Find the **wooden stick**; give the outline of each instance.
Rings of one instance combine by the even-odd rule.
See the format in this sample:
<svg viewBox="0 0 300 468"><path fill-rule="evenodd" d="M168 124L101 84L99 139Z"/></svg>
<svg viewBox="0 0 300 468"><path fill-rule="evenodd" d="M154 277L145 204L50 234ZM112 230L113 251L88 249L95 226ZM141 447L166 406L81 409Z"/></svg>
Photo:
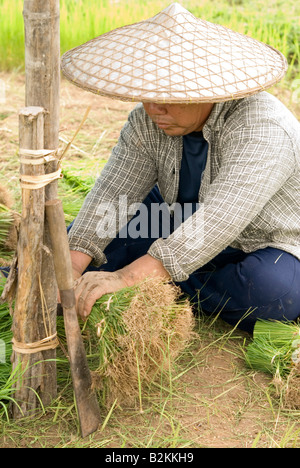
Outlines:
<svg viewBox="0 0 300 468"><path fill-rule="evenodd" d="M23 12L25 33L25 69L26 75L25 106L43 106L47 111L45 118L44 148L49 149L57 149L59 142L59 106L60 84L60 23L59 25L60 4L59 0L24 0Z"/></svg>
<svg viewBox="0 0 300 468"><path fill-rule="evenodd" d="M66 335L74 390L76 401L82 438L97 430L100 422L100 415L98 402L95 394L92 390L92 383L81 333L77 317L75 305L75 296L73 286L73 276L71 259L65 223L63 208L60 200L51 200L45 204L50 233L56 277L63 311Z"/></svg>
<svg viewBox="0 0 300 468"><path fill-rule="evenodd" d="M24 351L28 344L37 342L55 332L56 328L49 322L48 314L43 314L43 308L41 296L41 272L43 241L44 219L44 188L34 190L22 189L22 213L17 251L18 261L18 271L16 297L13 319L13 335L16 342L24 344ZM14 398L18 405L12 404L12 414L14 418L30 415L41 408L40 401L45 405L49 404L53 397L52 389L56 387L56 367L54 361L44 362L49 356L49 351L29 354L14 351L12 357L13 369L20 365L20 374L25 373L17 383ZM44 118L45 110L39 106L20 109L19 118L20 148L34 150L43 148L44 140ZM41 175L45 172L43 164L39 165L21 164L20 173L34 176Z"/></svg>
<svg viewBox="0 0 300 468"><path fill-rule="evenodd" d="M44 108L44 128L39 130L40 144L38 148L57 149L59 145L60 73L60 0L24 0L23 9L25 40L25 74L26 78L25 93L25 107L38 106ZM44 236L39 246L43 246L40 262L41 268L41 285L52 331L56 329L57 288L52 257L50 253L50 237L46 219L40 224L44 226ZM49 375L46 388L41 387L41 393L47 392L48 397L41 400L46 407L57 395L56 363L55 362L56 352L54 348L43 353L44 359L49 359L48 370ZM45 187L44 191L46 200L57 198L57 180ZM57 168L57 163L53 162L45 166L45 173L54 172ZM30 259L35 263L35 256ZM34 148L30 146L24 146L24 148ZM43 134L43 143L41 140Z"/></svg>

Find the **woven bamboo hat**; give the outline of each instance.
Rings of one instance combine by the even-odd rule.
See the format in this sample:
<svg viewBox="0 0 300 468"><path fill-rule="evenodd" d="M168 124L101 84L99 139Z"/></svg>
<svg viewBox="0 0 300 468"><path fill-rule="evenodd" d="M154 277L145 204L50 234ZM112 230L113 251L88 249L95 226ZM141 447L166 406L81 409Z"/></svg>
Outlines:
<svg viewBox="0 0 300 468"><path fill-rule="evenodd" d="M62 73L76 85L94 93L122 100L165 103L185 103L216 102L245 97L263 90L278 82L285 74L287 67L286 60L280 52L268 45L219 25L197 18L177 3L174 3L152 18L113 30L65 53L62 57Z"/></svg>

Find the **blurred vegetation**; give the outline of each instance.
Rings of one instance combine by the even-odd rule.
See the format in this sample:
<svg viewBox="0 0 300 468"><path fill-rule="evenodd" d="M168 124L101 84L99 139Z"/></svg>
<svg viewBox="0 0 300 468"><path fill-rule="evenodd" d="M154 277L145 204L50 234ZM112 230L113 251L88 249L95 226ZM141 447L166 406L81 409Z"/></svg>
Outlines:
<svg viewBox="0 0 300 468"><path fill-rule="evenodd" d="M198 2L194 0L182 0L181 4L195 15L209 21L218 23L267 43L280 50L287 58L291 66L287 78L297 78L300 74L299 68L300 46L300 3L289 0L285 1L281 0L222 0L216 2L209 0ZM169 0L60 0L61 53L92 38L118 27L148 18L156 14L172 2ZM24 70L24 33L22 12L23 8L23 0L0 0L0 32L1 36L0 51L0 71Z"/></svg>

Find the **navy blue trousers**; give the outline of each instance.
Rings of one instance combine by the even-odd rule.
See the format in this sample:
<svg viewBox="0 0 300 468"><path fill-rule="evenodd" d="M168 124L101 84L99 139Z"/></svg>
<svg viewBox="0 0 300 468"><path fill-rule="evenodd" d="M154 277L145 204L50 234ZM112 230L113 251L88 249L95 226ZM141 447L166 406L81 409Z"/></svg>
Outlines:
<svg viewBox="0 0 300 468"><path fill-rule="evenodd" d="M210 315L217 314L226 322L251 333L257 318L286 321L294 321L300 314L300 261L292 255L283 251L269 247L247 254L242 251L228 247L207 264L190 275L189 279L183 282L177 283L190 298L196 309ZM139 237L135 239L118 235L107 247L104 252L108 262L99 268L89 266L88 270L114 271L121 268L147 253L150 246L156 239L150 237L144 238ZM164 203L162 198L156 186L143 203L149 208L151 203ZM139 213L139 211L125 229L135 220ZM148 221L148 231L151 232L150 227L150 215Z"/></svg>

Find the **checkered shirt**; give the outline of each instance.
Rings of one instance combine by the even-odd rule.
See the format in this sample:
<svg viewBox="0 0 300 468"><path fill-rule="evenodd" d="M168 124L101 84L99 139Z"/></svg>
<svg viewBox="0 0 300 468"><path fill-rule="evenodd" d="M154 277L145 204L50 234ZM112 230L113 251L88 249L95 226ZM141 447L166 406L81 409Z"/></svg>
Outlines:
<svg viewBox="0 0 300 468"><path fill-rule="evenodd" d="M300 124L292 114L278 99L265 91L247 98L215 104L211 113L203 128L203 134L208 143L208 157L199 192L199 209L171 234L167 238L155 240L147 253L162 262L174 281L184 281L196 270L206 264L228 246L250 252L270 246L291 253L300 260ZM110 157L95 185L87 197L69 235L70 248L91 255L94 264L99 266L107 261L103 252L111 239L98 237L97 228L104 222L109 223L109 213L98 209L106 203L112 203L111 217L116 217L119 209L119 195L126 195L128 205L142 202L153 187L157 184L165 202L171 205L177 200L183 143L182 136L168 136L154 124L144 111L142 104L138 104L130 114ZM127 216L126 221L130 219L132 213Z"/></svg>

